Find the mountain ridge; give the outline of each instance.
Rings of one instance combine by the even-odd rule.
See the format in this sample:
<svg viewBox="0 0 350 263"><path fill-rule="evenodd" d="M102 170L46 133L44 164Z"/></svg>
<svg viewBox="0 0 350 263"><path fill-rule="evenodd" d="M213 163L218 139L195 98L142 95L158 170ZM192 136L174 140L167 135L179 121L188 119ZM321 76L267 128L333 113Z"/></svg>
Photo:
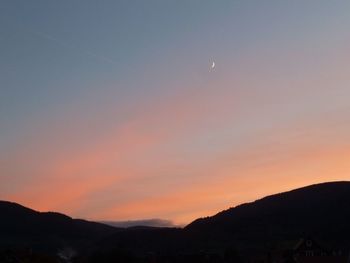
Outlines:
<svg viewBox="0 0 350 263"><path fill-rule="evenodd" d="M310 185L304 186L289 190L273 194L262 197L250 202L248 202L242 203L237 205L223 210L211 216L209 216L198 218L186 225L185 228L189 227L196 222L215 217L228 213L229 213L235 209L240 209L240 208L256 204L258 202L264 202L273 198L279 197L284 195L287 194L291 194L302 191L306 191L314 189L318 189L321 187L327 187L342 186L346 185L346 186L350 187L350 181L331 181L329 182L325 182L312 184Z"/></svg>
<svg viewBox="0 0 350 263"><path fill-rule="evenodd" d="M9 245L39 247L48 247L53 251L68 245L80 251L82 262L110 262L113 258L117 259L126 254L133 257L146 257L150 251L156 255L166 255L170 258L185 254L203 253L199 251L217 251L222 254L227 249L237 251L243 255L267 253L269 251L286 251L302 237L310 236L329 246L348 250L350 246L350 185L350 181L337 181L310 185L268 196L224 210L210 217L200 218L195 220L183 228L162 228L144 227L116 228L102 224L78 219L73 219L63 214L52 212L38 212L12 202L0 201L0 232L5 234L0 239L0 247L9 244L8 239L13 242ZM106 261L100 259L106 257Z"/></svg>

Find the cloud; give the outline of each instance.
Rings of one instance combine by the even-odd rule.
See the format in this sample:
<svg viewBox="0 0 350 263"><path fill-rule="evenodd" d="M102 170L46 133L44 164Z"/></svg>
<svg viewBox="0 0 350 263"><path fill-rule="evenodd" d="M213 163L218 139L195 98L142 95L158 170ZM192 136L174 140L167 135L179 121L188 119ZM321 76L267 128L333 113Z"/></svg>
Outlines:
<svg viewBox="0 0 350 263"><path fill-rule="evenodd" d="M125 228L130 227L139 226L158 227L179 227L176 225L171 221L170 220L158 219L145 219L143 220L139 220L119 221L101 221L101 223L104 223L112 226Z"/></svg>

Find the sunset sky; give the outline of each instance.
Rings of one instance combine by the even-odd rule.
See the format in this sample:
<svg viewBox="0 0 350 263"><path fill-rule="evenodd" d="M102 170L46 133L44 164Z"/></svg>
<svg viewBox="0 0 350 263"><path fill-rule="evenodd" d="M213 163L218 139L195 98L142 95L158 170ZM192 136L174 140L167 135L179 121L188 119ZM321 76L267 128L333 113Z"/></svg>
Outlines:
<svg viewBox="0 0 350 263"><path fill-rule="evenodd" d="M350 179L350 1L302 0L293 1L169 0L2 0L0 7L0 199L14 201L40 211L58 211L74 217L108 221L157 218L171 220L176 224L186 224L198 217L212 215L221 210L271 194L319 182Z"/></svg>

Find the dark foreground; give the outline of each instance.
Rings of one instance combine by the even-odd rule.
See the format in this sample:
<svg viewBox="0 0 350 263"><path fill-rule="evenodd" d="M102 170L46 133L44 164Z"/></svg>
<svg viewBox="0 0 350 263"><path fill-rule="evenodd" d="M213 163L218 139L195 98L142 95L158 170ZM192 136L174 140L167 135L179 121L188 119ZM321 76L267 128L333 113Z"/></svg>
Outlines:
<svg viewBox="0 0 350 263"><path fill-rule="evenodd" d="M116 228L98 223L74 219L58 213L40 213L14 203L0 201L0 263L15 262L140 262L339 262L350 263L350 182L334 182L309 186L288 192L266 197L251 203L241 205L221 212L214 216L196 220L184 228L152 228L148 227Z"/></svg>

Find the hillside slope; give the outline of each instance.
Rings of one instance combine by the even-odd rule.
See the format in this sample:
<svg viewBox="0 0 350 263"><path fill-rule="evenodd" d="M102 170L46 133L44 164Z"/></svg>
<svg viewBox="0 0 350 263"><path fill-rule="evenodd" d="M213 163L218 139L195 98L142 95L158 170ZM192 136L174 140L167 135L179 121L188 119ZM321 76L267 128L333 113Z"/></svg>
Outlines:
<svg viewBox="0 0 350 263"><path fill-rule="evenodd" d="M275 242L280 242L291 240L296 240L303 236L312 236L322 240L326 240L331 243L345 245L349 243L350 231L350 182L331 182L309 186L263 198L254 202L240 205L221 212L211 217L198 219L186 226L185 231L198 239L205 240L220 240L220 242L231 242L238 246L250 245L263 246L273 246Z"/></svg>
<svg viewBox="0 0 350 263"><path fill-rule="evenodd" d="M85 220L73 219L63 214L52 212L38 212L15 203L4 201L0 201L0 247L37 247L41 249L54 250L60 247L69 246L80 247L111 234L116 233L119 229L99 223L91 222Z"/></svg>

